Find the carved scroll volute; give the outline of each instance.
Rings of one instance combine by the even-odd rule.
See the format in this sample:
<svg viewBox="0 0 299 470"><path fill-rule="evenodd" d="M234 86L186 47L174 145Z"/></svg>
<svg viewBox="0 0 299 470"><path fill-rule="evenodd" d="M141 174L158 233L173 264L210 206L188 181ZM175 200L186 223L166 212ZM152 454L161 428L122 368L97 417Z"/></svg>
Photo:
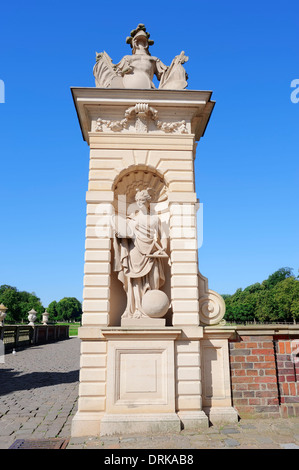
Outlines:
<svg viewBox="0 0 299 470"><path fill-rule="evenodd" d="M225 320L222 318L224 317L226 308L224 300L219 294L212 290L208 288L208 283L207 279L199 273L198 277L199 283L199 315L201 324L208 325L225 324Z"/></svg>

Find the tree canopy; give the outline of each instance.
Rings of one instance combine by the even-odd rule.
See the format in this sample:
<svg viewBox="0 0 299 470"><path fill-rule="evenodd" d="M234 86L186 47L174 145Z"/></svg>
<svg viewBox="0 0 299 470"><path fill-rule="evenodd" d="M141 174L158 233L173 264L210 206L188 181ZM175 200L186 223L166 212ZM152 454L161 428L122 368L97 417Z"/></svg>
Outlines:
<svg viewBox="0 0 299 470"><path fill-rule="evenodd" d="M45 310L45 308L35 293L31 293L24 291L20 291L15 287L7 285L0 285L0 303L4 304L7 308L7 314L5 319L5 323L28 323L28 312L33 308L37 313L37 322L41 322L42 314ZM79 321L82 314L82 307L80 301L73 297L66 297L57 302L55 301L51 302L47 309L49 313L49 322L64 321Z"/></svg>
<svg viewBox="0 0 299 470"><path fill-rule="evenodd" d="M15 287L7 285L0 285L0 303L4 304L7 308L7 314L5 320L6 323L20 323L28 320L28 312L33 308L37 313L39 318L44 310L45 310L39 298L34 293L30 293L25 291L20 291Z"/></svg>
<svg viewBox="0 0 299 470"><path fill-rule="evenodd" d="M248 321L267 322L291 322L299 320L299 277L294 277L292 268L280 268L261 283L256 283L249 286L243 290L240 288L232 295L223 295L226 306L226 313L224 318L228 321L233 322L244 322Z"/></svg>
<svg viewBox="0 0 299 470"><path fill-rule="evenodd" d="M80 302L76 298L72 297L65 297L58 302L54 301L50 303L47 309L48 313L50 314L49 319L55 321L76 321L80 320L82 313L82 307Z"/></svg>

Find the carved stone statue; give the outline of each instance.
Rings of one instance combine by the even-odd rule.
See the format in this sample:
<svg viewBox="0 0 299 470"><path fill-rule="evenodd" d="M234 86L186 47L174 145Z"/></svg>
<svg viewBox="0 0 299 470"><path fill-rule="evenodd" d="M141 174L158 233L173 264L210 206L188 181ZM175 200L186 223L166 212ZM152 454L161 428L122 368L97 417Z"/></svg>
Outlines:
<svg viewBox="0 0 299 470"><path fill-rule="evenodd" d="M153 317L164 316L168 308L168 298L162 291L158 292L165 282L165 278L163 266L163 258L169 258L165 251L167 247L167 238L162 237L160 221L158 216L149 214L149 209L151 198L148 188L137 192L135 197L137 208L136 213L132 213L124 220L121 216L117 216L114 220L114 228L115 232L114 243L114 251L115 255L114 264L114 268L118 273L118 278L123 284L127 297L127 307L121 318L139 318L151 316ZM146 305L151 304L150 308L145 310L143 302L145 295L152 290L152 302L146 295ZM157 310L153 311L154 305L157 305Z"/></svg>
<svg viewBox="0 0 299 470"><path fill-rule="evenodd" d="M156 89L153 80L154 74L160 82L159 89L183 89L187 87L187 74L182 64L189 61L183 50L180 55L176 56L169 67L165 65L156 57L152 57L149 51L149 46L155 42L149 39L150 35L143 24L139 24L137 28L131 32L131 34L126 41L132 47L132 55L125 55L118 64L114 65L111 58L105 51L96 54L96 62L93 71L95 77L96 87L105 88L122 88L145 89Z"/></svg>

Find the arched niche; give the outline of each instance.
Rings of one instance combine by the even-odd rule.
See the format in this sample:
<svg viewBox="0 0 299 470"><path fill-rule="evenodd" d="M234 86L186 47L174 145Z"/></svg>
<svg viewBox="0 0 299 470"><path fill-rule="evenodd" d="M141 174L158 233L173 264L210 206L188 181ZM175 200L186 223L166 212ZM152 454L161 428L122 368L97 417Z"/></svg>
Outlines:
<svg viewBox="0 0 299 470"><path fill-rule="evenodd" d="M160 218L163 231L168 238L167 254L170 256L169 236L169 217L168 194L168 188L162 174L154 168L144 165L135 165L127 168L120 172L113 183L114 199L113 203L115 214L128 215L134 210L136 191L150 188L150 193L152 198L151 209ZM118 279L117 274L113 269L114 251L112 242L111 251L112 266L111 273L111 281L110 286L111 292L110 299L109 326L119 326L121 321L121 316L125 309L127 298L122 284ZM165 283L161 290L165 292L171 302L170 265L164 259ZM166 315L166 325L171 325L172 312L171 307Z"/></svg>
<svg viewBox="0 0 299 470"><path fill-rule="evenodd" d="M153 167L140 164L131 166L121 171L115 180L112 188L114 192L115 201L121 196L125 195L128 203L134 202L137 189L142 190L142 189L151 188L154 195L155 202L162 202L167 200L168 194L168 188L161 173Z"/></svg>

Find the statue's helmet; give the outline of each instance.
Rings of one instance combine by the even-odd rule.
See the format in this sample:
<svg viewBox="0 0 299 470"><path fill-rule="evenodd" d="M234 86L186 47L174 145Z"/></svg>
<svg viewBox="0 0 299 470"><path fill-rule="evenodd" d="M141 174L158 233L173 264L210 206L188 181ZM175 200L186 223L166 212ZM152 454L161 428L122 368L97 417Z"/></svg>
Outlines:
<svg viewBox="0 0 299 470"><path fill-rule="evenodd" d="M129 37L126 38L126 43L130 45L134 53L134 46L136 42L137 39L142 38L146 41L146 47L144 48L148 49L148 46L153 45L155 41L148 39L150 38L150 34L146 31L146 28L144 24L139 24L136 29L132 30Z"/></svg>

